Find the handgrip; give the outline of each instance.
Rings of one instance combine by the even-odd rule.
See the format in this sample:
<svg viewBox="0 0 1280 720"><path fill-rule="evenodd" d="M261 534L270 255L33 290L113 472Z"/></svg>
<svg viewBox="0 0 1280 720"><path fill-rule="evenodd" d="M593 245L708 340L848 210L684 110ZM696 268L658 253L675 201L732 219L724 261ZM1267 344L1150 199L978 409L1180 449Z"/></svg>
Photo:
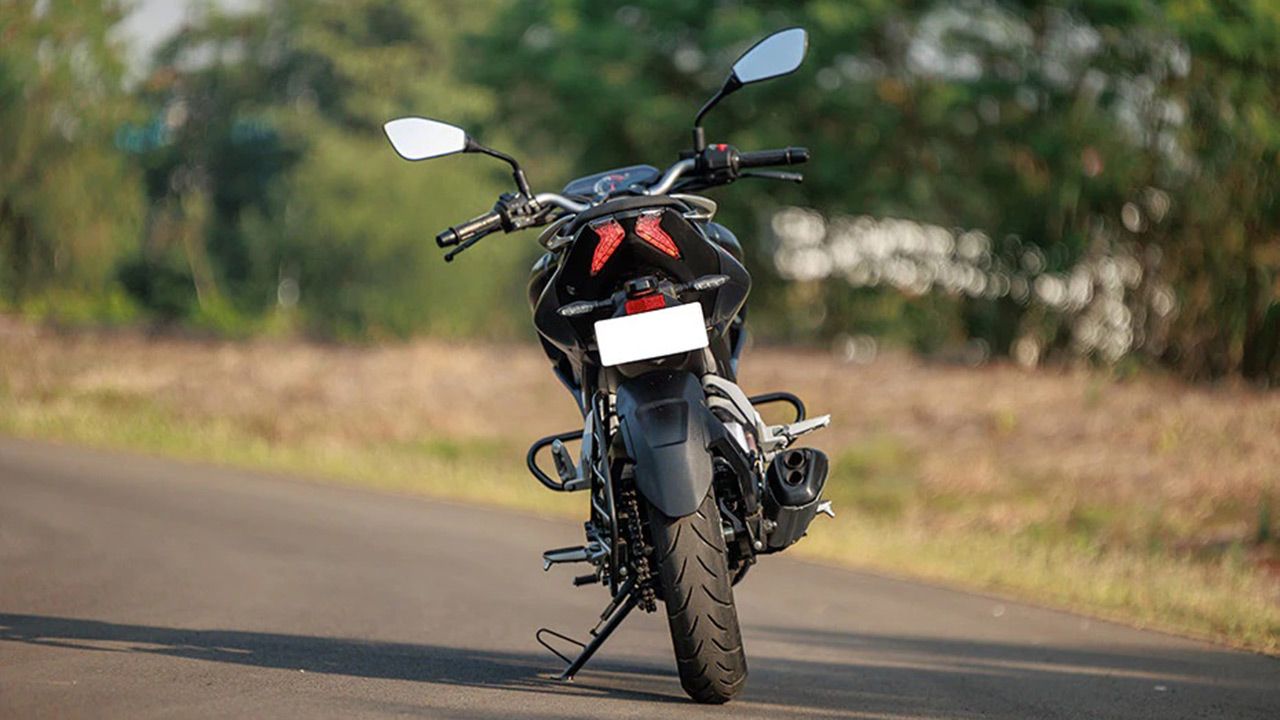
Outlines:
<svg viewBox="0 0 1280 720"><path fill-rule="evenodd" d="M502 219L500 214L493 210L464 223L449 228L443 231L436 236L437 245L442 248L464 242L474 237L482 236L502 228Z"/></svg>
<svg viewBox="0 0 1280 720"><path fill-rule="evenodd" d="M809 158L809 149L802 147L790 147L782 149L740 152L738 158L738 168L745 168L788 165L801 164L807 162Z"/></svg>

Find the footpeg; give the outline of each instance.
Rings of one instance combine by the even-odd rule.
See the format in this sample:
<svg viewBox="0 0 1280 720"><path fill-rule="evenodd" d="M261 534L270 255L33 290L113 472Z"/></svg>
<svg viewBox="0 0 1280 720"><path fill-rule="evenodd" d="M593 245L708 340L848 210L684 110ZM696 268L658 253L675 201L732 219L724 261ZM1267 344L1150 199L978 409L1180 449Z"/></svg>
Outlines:
<svg viewBox="0 0 1280 720"><path fill-rule="evenodd" d="M543 553L543 561L544 571L548 571L553 564L585 562L594 562L606 555L603 548L599 543L593 542L585 546L574 546L549 550Z"/></svg>
<svg viewBox="0 0 1280 720"><path fill-rule="evenodd" d="M761 445L767 450L779 449L789 447L798 437L827 427L830 423L830 415L823 415L815 418L803 420L788 424L767 426L761 440Z"/></svg>

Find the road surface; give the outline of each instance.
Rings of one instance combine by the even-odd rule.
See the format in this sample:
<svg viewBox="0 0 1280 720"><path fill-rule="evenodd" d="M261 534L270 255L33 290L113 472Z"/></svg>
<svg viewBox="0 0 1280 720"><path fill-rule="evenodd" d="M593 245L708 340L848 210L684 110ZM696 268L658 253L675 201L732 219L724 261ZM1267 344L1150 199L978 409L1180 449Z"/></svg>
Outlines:
<svg viewBox="0 0 1280 720"><path fill-rule="evenodd" d="M572 686L549 680L559 663L533 642L533 631L543 624L581 637L606 600L599 588L571 588L571 569L540 570L540 550L574 543L579 527L573 523L204 466L0 439L0 717L144 717L747 718L1280 718L1280 660L985 597L780 558L766 558L737 592L751 674L744 694L727 708L693 706L679 690L664 621L657 615L634 614Z"/></svg>

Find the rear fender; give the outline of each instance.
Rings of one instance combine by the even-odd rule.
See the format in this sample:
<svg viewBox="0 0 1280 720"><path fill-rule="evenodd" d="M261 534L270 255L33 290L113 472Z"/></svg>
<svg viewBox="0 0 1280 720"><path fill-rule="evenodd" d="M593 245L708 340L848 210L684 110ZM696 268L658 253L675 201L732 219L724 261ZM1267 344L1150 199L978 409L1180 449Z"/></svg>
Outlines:
<svg viewBox="0 0 1280 720"><path fill-rule="evenodd" d="M696 377L689 372L658 370L624 381L617 390L617 410L622 434L628 454L635 462L635 480L638 492L666 516L674 518L686 516L696 512L712 484L713 468L708 446L710 438L709 423L714 419L706 408L702 386Z"/></svg>

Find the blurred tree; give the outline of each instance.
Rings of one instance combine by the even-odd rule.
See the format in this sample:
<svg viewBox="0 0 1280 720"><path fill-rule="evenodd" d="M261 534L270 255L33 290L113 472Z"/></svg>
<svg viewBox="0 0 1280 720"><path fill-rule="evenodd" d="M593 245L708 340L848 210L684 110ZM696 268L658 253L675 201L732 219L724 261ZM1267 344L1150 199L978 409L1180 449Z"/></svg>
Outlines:
<svg viewBox="0 0 1280 720"><path fill-rule="evenodd" d="M1175 218L1157 238L1168 250L1182 300L1175 343L1168 358L1194 377L1213 377L1236 371L1249 378L1280 385L1280 83L1280 4L1261 0L1208 3L1180 0L1168 3L1168 14L1193 58L1187 78L1176 88L1187 120L1178 139L1193 162Z"/></svg>
<svg viewBox="0 0 1280 720"><path fill-rule="evenodd" d="M322 3L272 0L260 12L228 15L212 11L172 39L157 53L158 68L145 92L163 130L139 135L159 138L143 152L153 210L147 254L125 272L135 292L158 308L227 328L280 308L280 315L297 314L306 328L332 337L401 336L417 331L505 334L513 329L509 311L518 295L515 267L525 256L488 257L488 267L479 268L480 254L449 273L429 249L432 228L468 216L467 201L480 206L496 194L500 170L487 163L446 161L412 168L395 157L383 139L380 123L404 113L434 114L460 121L489 111L488 93L457 83L454 61L462 56L457 33L490 17L485 2L439 2L429 8L384 0ZM185 304L161 297L174 287L187 287ZM180 268L190 283L162 281L176 274L164 268Z"/></svg>
<svg viewBox="0 0 1280 720"><path fill-rule="evenodd" d="M207 9L157 52L155 72L131 100L121 89L121 66L108 32L121 15L117 3L0 2L0 298L8 305L69 308L72 297L111 298L113 276L153 315L241 332L276 323L334 337L528 333L521 296L523 266L533 252L496 238L446 269L429 248L433 230L481 211L507 183L502 166L472 156L410 166L388 152L378 125L387 118L412 113L448 119L525 158L539 187L571 165L583 173L635 162L667 163L688 146L691 116L750 42L777 28L802 24L811 32L811 56L796 77L741 91L707 118L708 137L749 148L805 143L815 151L804 188L747 182L719 195L722 220L743 233L756 279L754 326L771 337L804 340L867 332L931 353L961 344L1036 359L1053 352L1116 360L1134 350L1200 379L1233 373L1280 383L1280 221L1276 201L1280 147L1280 5L1266 0L1065 0L1050 3L989 0L806 0L784 6L752 0L623 4L567 0L442 0L428 5L388 0L265 0L258 12L229 14ZM815 244L791 254L778 220L790 205L817 209L797 216ZM856 244L897 242L893 253ZM111 145L135 155L132 167Z"/></svg>
<svg viewBox="0 0 1280 720"><path fill-rule="evenodd" d="M0 4L0 304L43 307L50 312L96 304L107 311L120 305L102 301L111 294L115 263L136 241L141 208L137 176L112 146L115 127L130 114L131 102L123 87L121 53L108 36L122 15L118 2L38 2L34 0L6 0Z"/></svg>
<svg viewBox="0 0 1280 720"><path fill-rule="evenodd" d="M918 293L852 292L840 277L826 280L820 293L768 277L774 247L748 237L766 328L773 336L802 337L850 332L889 332L920 348L971 336L1004 353L1020 338L1113 361L1135 346L1196 376L1238 372L1257 378L1278 378L1275 183L1277 4L1258 0L1223 3L1091 0L1051 3L972 0L895 3L809 0L784 6L750 0L732 0L708 6L676 0L630 5L568 0L512 3L479 41L487 62L468 66L498 94L500 118L525 139L574 157L582 170L640 161L665 163L686 146L693 109L718 86L731 62L752 41L781 26L802 25L811 32L810 57L796 77L739 92L708 118L708 135L748 148L804 143L815 150L803 189L744 183L721 195L723 218L767 238L772 210L788 204L810 205L828 216L850 213L905 218L943 228L977 229L987 238L978 269L996 276L1046 276L1045 282L994 292L926 299ZM1158 282L1172 282L1181 315L1170 330L1171 304ZM1133 267L1147 281L1117 280Z"/></svg>

